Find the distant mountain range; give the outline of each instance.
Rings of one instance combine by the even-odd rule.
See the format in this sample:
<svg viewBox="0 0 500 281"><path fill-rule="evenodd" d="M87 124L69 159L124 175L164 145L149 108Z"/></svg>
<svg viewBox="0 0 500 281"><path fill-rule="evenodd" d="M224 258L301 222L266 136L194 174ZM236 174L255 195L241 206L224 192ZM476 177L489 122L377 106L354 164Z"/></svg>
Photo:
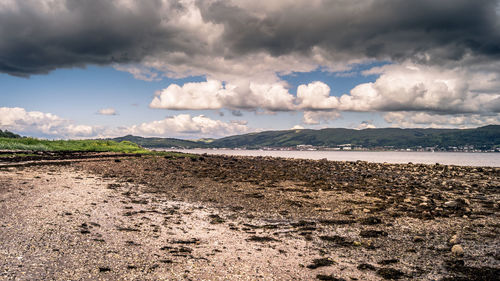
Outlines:
<svg viewBox="0 0 500 281"><path fill-rule="evenodd" d="M439 147L443 148L452 147L474 146L475 149L492 149L500 147L500 125L490 125L473 129L410 129L388 128L356 130L352 129L332 128L317 130L308 129L273 131L269 131L231 136L218 139L206 139L195 141L170 138L147 138L129 135L112 139L116 141L128 140L148 148L241 148L254 149L266 147L295 147L299 145L309 145L317 147L334 147L347 144L370 149L374 148L391 147L395 149L422 147Z"/></svg>

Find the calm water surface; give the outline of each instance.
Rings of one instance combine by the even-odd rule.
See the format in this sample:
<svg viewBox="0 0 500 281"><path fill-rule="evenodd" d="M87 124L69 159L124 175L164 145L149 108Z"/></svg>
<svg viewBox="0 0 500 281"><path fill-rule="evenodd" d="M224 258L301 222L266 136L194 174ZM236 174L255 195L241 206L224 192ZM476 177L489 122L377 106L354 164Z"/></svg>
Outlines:
<svg viewBox="0 0 500 281"><path fill-rule="evenodd" d="M485 166L500 167L500 153L474 153L452 152L406 152L384 151L380 152L362 151L272 151L250 150L222 150L200 149L190 149L188 150L176 150L181 152L201 154L205 153L209 154L228 155L251 156L266 156L290 158L315 159L315 160L325 158L329 160L340 161L355 161L360 160L364 161L381 163L385 162L390 163L406 163L410 162L414 163L431 164L439 163L449 165L476 166Z"/></svg>

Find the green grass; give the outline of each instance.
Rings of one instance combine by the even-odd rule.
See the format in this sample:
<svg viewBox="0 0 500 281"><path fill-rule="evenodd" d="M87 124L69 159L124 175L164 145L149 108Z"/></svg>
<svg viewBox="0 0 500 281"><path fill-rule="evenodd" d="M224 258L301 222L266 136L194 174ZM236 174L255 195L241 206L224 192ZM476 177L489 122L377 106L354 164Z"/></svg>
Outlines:
<svg viewBox="0 0 500 281"><path fill-rule="evenodd" d="M198 158L198 155L177 152L159 151L153 151L145 149L135 143L128 141L123 141L119 142L108 140L42 140L34 138L0 138L0 150L40 151L66 151L105 152L128 153L170 158L174 159L179 158ZM34 154L22 153L16 153L15 156L35 156ZM11 154L0 154L0 158L7 158L13 155Z"/></svg>
<svg viewBox="0 0 500 281"><path fill-rule="evenodd" d="M12 150L35 151L76 151L99 152L109 152L132 153L142 153L147 154L152 152L141 147L134 143L127 141L117 142L113 141L95 140L43 140L32 138L0 138L0 150Z"/></svg>

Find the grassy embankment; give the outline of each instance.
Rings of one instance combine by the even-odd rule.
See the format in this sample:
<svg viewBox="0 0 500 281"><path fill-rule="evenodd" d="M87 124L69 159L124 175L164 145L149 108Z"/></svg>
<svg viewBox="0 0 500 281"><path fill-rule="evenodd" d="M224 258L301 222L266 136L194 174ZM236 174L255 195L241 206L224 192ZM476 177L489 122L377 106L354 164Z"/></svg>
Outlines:
<svg viewBox="0 0 500 281"><path fill-rule="evenodd" d="M27 155L31 155L30 152L103 152L127 153L134 154L154 155L159 156L182 157L194 157L194 155L172 152L158 152L145 149L134 143L129 141L118 142L106 140L44 140L33 138L0 138L0 150L18 151L20 152L15 154L18 156Z"/></svg>

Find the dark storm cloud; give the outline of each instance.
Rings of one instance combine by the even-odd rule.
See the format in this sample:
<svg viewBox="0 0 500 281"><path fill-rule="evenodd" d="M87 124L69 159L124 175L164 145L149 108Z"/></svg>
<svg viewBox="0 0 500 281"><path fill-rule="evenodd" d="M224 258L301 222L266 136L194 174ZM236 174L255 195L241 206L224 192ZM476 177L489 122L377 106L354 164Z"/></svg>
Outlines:
<svg viewBox="0 0 500 281"><path fill-rule="evenodd" d="M439 63L462 62L467 54L467 64L479 59L497 59L500 54L498 0L422 0L418 1L386 0L369 1L359 0L344 0L316 2L286 2L278 9L272 10L243 8L227 1L200 1L196 3L205 21L224 25L224 32L220 38L210 45L178 26L164 24L168 19L186 11L187 7L175 1L139 1L132 12L111 1L90 0L86 1L69 0L60 2L66 8L45 11L39 7L40 1L27 1L17 0L15 9L3 8L0 4L0 72L22 76L48 72L57 68L94 64L131 63L140 62L146 57L175 52L180 52L189 55L222 56L228 59L236 59L240 56L260 52L266 52L274 56L290 54L309 55L314 47L319 47L334 59L346 59L365 58L399 60L411 59L421 63Z"/></svg>
<svg viewBox="0 0 500 281"><path fill-rule="evenodd" d="M170 49L174 50L180 46L173 40L167 40L175 37L175 30L160 29L161 14L157 13L161 3L157 1L145 1L135 11L131 12L124 9L119 9L110 1L91 0L87 1L68 0L64 2L65 8L61 10L41 11L40 6L31 1L17 1L17 10L0 10L0 71L19 76L41 73L46 73L57 68L63 67L84 66L88 64L106 65L111 63L138 62L148 54L160 49Z"/></svg>
<svg viewBox="0 0 500 281"><path fill-rule="evenodd" d="M500 52L499 16L496 11L499 2L495 0L423 0L417 1L395 0L380 0L376 1L354 0L322 1L320 5L301 5L294 4L261 17L224 1L209 2L197 1L202 7L202 13L206 20L224 24L225 30L223 44L231 46L230 50L237 54L252 52L259 49L267 51L276 56L298 51L307 53L315 46L321 47L332 54L339 53L354 57L364 56L370 58L381 59L402 60L410 58L414 60L430 60L435 59L456 61L461 60L466 53L481 56L498 56ZM430 55L429 59L421 56L426 54Z"/></svg>

